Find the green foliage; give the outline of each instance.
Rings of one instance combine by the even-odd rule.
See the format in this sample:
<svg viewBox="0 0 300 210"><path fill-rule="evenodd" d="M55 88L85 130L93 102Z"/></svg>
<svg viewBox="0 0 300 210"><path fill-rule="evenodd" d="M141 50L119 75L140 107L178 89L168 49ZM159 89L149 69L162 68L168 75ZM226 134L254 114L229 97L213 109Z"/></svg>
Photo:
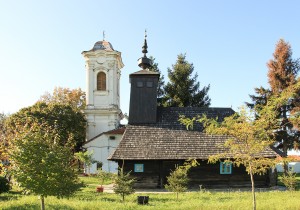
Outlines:
<svg viewBox="0 0 300 210"><path fill-rule="evenodd" d="M292 50L290 44L281 39L277 42L275 50L273 54L273 57L267 64L269 70L268 73L268 80L270 85L270 89L262 88L264 87L255 88L256 95L249 95L253 103L246 103L249 107L254 108L258 118L259 116L259 112L263 107L267 106L267 102L272 98L280 97L280 95L290 87L296 84L297 80L296 81L297 74L300 69L300 64L299 59L292 59ZM295 112L299 112L299 95L297 94L277 106L277 112L276 121L278 125L278 129L274 130L275 136L275 140L280 144L280 148L283 152L286 157L287 155L287 150L293 148L297 148L300 143L300 136L299 129L293 123L289 113ZM285 170L287 170L287 166L285 165Z"/></svg>
<svg viewBox="0 0 300 210"><path fill-rule="evenodd" d="M88 151L83 152L81 151L74 154L75 158L84 163L88 170L88 173L90 173L90 169L91 165L96 161L93 158L93 153L94 152L86 150Z"/></svg>
<svg viewBox="0 0 300 210"><path fill-rule="evenodd" d="M255 119L253 112L249 111L245 108L241 108L240 112L225 118L221 123L216 119L211 119L204 115L201 117L196 117L189 119L181 118L180 121L185 124L191 126L195 120L203 124L205 133L219 135L224 135L228 136L228 140L221 146L224 148L221 153L209 157L209 163L215 163L223 160L232 162L236 166L244 165L251 178L253 198L253 209L256 209L256 202L253 175L266 173L269 168L275 166L275 161L269 158L264 157L262 153L267 149L268 149L273 142L273 130L276 126L276 113L273 106L266 106L260 111L259 118Z"/></svg>
<svg viewBox="0 0 300 210"><path fill-rule="evenodd" d="M289 170L288 173L283 175L281 179L281 181L288 189L288 190L292 191L296 191L295 190L297 183L296 173L295 173L291 170Z"/></svg>
<svg viewBox="0 0 300 210"><path fill-rule="evenodd" d="M176 194L177 200L178 198L178 194L186 191L189 180L188 176L188 172L191 167L195 167L200 164L194 159L191 159L186 161L185 162L183 166L176 166L176 168L173 172L172 170L170 174L167 178L168 185L167 183L165 186L165 188L169 191L175 192Z"/></svg>
<svg viewBox="0 0 300 210"><path fill-rule="evenodd" d="M74 89L58 87L56 87L53 91L52 95L48 92L41 96L39 102L43 102L47 104L57 104L70 105L73 109L77 109L81 110L85 109L86 102L85 98L86 98L85 92L80 89L82 88Z"/></svg>
<svg viewBox="0 0 300 210"><path fill-rule="evenodd" d="M6 134L5 122L8 117L8 116L3 113L0 113L0 175L7 176L9 176L10 167L8 151L8 142Z"/></svg>
<svg viewBox="0 0 300 210"><path fill-rule="evenodd" d="M84 116L82 112L78 110L73 109L71 106L62 104L48 104L40 102L28 107L24 108L9 117L5 122L5 126L9 135L13 138L14 136L18 136L20 133L29 131L34 124L39 125L42 130L45 128L52 128L46 131L54 135L60 136L58 144L62 146L65 145L73 149L73 151L79 151L81 147L85 140L86 126L86 121Z"/></svg>
<svg viewBox="0 0 300 210"><path fill-rule="evenodd" d="M3 193L8 192L10 189L9 181L4 177L0 176L0 194Z"/></svg>
<svg viewBox="0 0 300 210"><path fill-rule="evenodd" d="M116 179L115 174L108 172L105 171L101 169L100 168L97 172L97 176L99 177L101 185L102 186L106 180L110 180L111 178L115 179L115 177Z"/></svg>
<svg viewBox="0 0 300 210"><path fill-rule="evenodd" d="M123 168L120 168L119 171L118 175L115 180L114 183L113 191L117 194L121 195L122 197L123 203L125 200L125 196L134 193L135 191L133 187L134 183L135 183L135 179L131 178L130 176L130 172L126 173L123 170Z"/></svg>
<svg viewBox="0 0 300 210"><path fill-rule="evenodd" d="M57 134L55 135L46 131L52 129L43 124L43 129L40 129L40 124L33 124L29 132L22 132L12 140L11 156L14 166L13 171L14 177L21 187L32 192L37 195L40 195L42 199L48 196L55 196L59 198L68 197L76 192L81 186L76 173L72 167L73 155L71 150L67 146L63 146L58 143L62 137Z"/></svg>
<svg viewBox="0 0 300 210"><path fill-rule="evenodd" d="M176 63L172 65L172 69L168 68L168 75L169 81L165 87L164 106L179 107L195 106L196 107L208 107L211 101L208 95L207 95L210 87L209 85L200 89L200 84L197 80L197 72L193 77L194 68L193 64L186 61L186 56L183 54L178 55Z"/></svg>

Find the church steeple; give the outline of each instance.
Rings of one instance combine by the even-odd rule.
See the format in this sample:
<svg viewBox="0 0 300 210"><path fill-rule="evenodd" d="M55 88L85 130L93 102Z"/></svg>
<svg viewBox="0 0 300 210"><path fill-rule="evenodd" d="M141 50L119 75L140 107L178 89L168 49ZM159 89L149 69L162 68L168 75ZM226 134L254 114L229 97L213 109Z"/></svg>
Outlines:
<svg viewBox="0 0 300 210"><path fill-rule="evenodd" d="M138 60L138 66L142 68L142 70L130 74L131 91L130 96L129 119L128 124L143 124L156 123L157 109L157 88L159 76L159 73L151 71L148 69L151 65L151 60L146 56L148 46L147 45L147 36L145 32L145 37L144 44L142 48L142 52L145 55Z"/></svg>
<svg viewBox="0 0 300 210"><path fill-rule="evenodd" d="M87 85L86 94L86 107L85 112L88 124L87 129L87 141L99 134L116 128L119 124L121 110L120 109L120 81L121 69L124 65L121 57L121 53L115 50L110 42L106 41L105 34L103 31L103 40L96 42L91 50L82 52L86 63L86 81Z"/></svg>
<svg viewBox="0 0 300 210"><path fill-rule="evenodd" d="M152 66L151 61L149 58L148 59L146 54L148 53L147 38L147 32L145 29L145 33L144 44L142 48L142 52L144 55L144 56L138 59L138 66L145 70L146 69L147 69Z"/></svg>

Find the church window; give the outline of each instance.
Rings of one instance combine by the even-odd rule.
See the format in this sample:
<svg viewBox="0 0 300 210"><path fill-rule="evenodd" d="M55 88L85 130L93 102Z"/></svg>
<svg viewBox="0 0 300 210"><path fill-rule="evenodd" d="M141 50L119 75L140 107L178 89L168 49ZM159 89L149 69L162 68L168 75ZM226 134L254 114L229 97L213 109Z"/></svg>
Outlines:
<svg viewBox="0 0 300 210"><path fill-rule="evenodd" d="M148 81L146 84L147 88L152 88L153 86L153 82L152 81Z"/></svg>
<svg viewBox="0 0 300 210"><path fill-rule="evenodd" d="M137 83L137 87L141 88L142 86L143 88L143 82L142 81L138 81Z"/></svg>
<svg viewBox="0 0 300 210"><path fill-rule="evenodd" d="M144 164L134 164L134 172L144 172Z"/></svg>
<svg viewBox="0 0 300 210"><path fill-rule="evenodd" d="M99 72L97 75L97 90L104 91L106 90L106 74L103 72Z"/></svg>
<svg viewBox="0 0 300 210"><path fill-rule="evenodd" d="M232 163L228 162L220 162L220 174L232 174Z"/></svg>

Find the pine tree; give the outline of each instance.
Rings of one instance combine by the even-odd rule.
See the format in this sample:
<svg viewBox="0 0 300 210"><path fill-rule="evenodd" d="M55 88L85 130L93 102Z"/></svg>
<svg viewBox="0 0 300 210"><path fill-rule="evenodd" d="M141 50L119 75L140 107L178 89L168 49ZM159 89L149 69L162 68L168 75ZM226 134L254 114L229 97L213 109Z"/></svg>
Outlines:
<svg viewBox="0 0 300 210"><path fill-rule="evenodd" d="M188 181L189 183L188 173L191 168L194 167L198 166L199 164L196 159L189 159L185 161L185 163L181 166L176 166L175 170L173 172L172 170L170 174L167 178L167 183L165 186L165 188L169 191L175 192L177 200L178 200L178 194L186 191L187 189Z"/></svg>
<svg viewBox="0 0 300 210"><path fill-rule="evenodd" d="M148 69L151 71L159 73L160 75L158 83L157 92L157 104L158 106L162 106L163 102L164 101L162 101L165 94L164 87L164 75L162 75L160 69L158 67L158 63L155 62L155 58L151 56L148 58L150 59L152 64L150 68Z"/></svg>
<svg viewBox="0 0 300 210"><path fill-rule="evenodd" d="M134 182L135 184L135 179L132 179L130 176L130 172L126 173L123 170L123 168L120 168L119 171L118 175L115 180L115 185L114 183L113 191L117 194L121 195L122 197L123 203L126 195L129 195L135 192L134 187L133 189Z"/></svg>
<svg viewBox="0 0 300 210"><path fill-rule="evenodd" d="M176 63L172 65L172 69L168 68L168 75L169 81L165 88L164 106L168 106L175 107L173 106L182 107L192 106L199 107L208 107L211 100L207 94L209 90L210 86L206 86L200 89L200 84L197 80L197 73L193 76L194 67L192 63L189 63L186 59L186 55L181 54L178 55Z"/></svg>
<svg viewBox="0 0 300 210"><path fill-rule="evenodd" d="M270 97L275 97L279 95L285 90L296 83L296 77L298 72L300 68L299 63L299 59L294 60L292 57L292 50L290 44L282 39L280 39L276 45L275 50L273 54L273 58L267 63L268 71L268 81L271 89L266 89L262 87L258 88L254 88L257 95L250 95L253 103L245 103L250 107L260 109L265 106L267 102ZM290 121L288 114L296 108L294 107L299 105L295 102L300 101L296 98L292 99L294 100L289 100L287 103L277 108L278 114L277 118L279 123L280 123L279 128L276 132L276 140L279 144L285 156L287 155L287 150L293 147L293 145L298 145L300 135L298 130L295 130L293 125ZM287 171L287 167L285 167L285 171Z"/></svg>

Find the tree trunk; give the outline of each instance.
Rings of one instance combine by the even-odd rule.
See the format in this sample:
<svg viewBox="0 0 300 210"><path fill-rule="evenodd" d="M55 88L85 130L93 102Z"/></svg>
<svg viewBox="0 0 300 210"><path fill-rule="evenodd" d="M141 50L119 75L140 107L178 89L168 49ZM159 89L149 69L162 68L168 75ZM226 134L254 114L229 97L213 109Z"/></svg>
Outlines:
<svg viewBox="0 0 300 210"><path fill-rule="evenodd" d="M286 124L287 122L287 107L285 106L283 106L283 120L284 124L283 125L283 129L285 133L285 138L287 139L283 139L283 156L286 157L287 157L288 146L288 142L286 141L288 141L287 137L288 139L287 128ZM283 166L284 170L284 174L287 175L288 173L288 163L284 161Z"/></svg>
<svg viewBox="0 0 300 210"><path fill-rule="evenodd" d="M122 197L124 203L125 200L125 194L123 192Z"/></svg>
<svg viewBox="0 0 300 210"><path fill-rule="evenodd" d="M286 157L287 157L287 152L288 148L286 140L284 140L283 143L283 156ZM288 174L288 162L284 161L283 160L283 165L284 173L287 177Z"/></svg>
<svg viewBox="0 0 300 210"><path fill-rule="evenodd" d="M44 197L45 196L40 196L41 202L41 210L45 210Z"/></svg>
<svg viewBox="0 0 300 210"><path fill-rule="evenodd" d="M249 164L249 172L251 179L252 190L253 202L253 210L256 210L256 203L255 188L253 175L252 168L251 164Z"/></svg>

